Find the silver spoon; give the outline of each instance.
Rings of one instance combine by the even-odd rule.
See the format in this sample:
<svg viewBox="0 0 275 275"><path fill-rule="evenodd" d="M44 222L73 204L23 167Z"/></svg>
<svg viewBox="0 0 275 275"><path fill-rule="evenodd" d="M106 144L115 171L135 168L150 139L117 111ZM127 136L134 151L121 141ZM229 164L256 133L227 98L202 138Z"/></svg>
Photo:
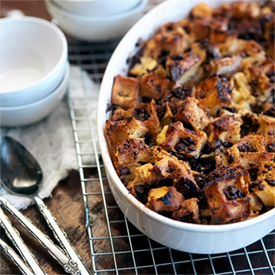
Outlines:
<svg viewBox="0 0 275 275"><path fill-rule="evenodd" d="M42 182L42 171L38 163L28 150L20 143L8 136L4 136L0 138L1 174L1 181L6 190L14 194L33 197L40 211L43 215L52 231L62 247L71 258L68 258L59 247L53 244L51 240L27 219L13 206L6 200L0 197L0 200L7 209L21 221L24 226L28 228L31 232L38 240L63 267L67 273L73 274L90 275L84 264L70 243L65 232L61 229L49 210L37 194Z"/></svg>

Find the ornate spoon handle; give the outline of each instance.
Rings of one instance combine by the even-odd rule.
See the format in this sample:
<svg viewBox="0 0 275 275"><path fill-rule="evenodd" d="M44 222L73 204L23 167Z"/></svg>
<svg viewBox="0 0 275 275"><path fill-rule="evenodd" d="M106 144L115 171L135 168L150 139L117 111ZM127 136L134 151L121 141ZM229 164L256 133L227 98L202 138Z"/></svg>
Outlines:
<svg viewBox="0 0 275 275"><path fill-rule="evenodd" d="M29 230L29 231L52 256L54 258L62 265L66 273L68 273L74 275L79 275L81 274L79 269L77 263L75 262L70 258L66 255L65 255L63 251L50 240L48 236L47 236L41 231L27 218L11 204L5 199L4 198L0 198L0 200L5 208L16 218L18 219L23 226ZM37 273L35 272L35 274L39 274Z"/></svg>
<svg viewBox="0 0 275 275"><path fill-rule="evenodd" d="M91 274L86 268L84 263L73 247L70 243L69 239L67 237L66 233L61 229L56 220L53 216L50 211L44 203L42 199L41 199L37 196L34 197L40 211L44 217L52 231L53 231L55 237L58 241L61 246L68 254L77 264L79 268L81 275L89 275Z"/></svg>
<svg viewBox="0 0 275 275"><path fill-rule="evenodd" d="M19 233L12 225L10 221L3 211L1 207L0 209L0 222L1 226L5 231L7 235L11 240L12 242L19 251L22 257L25 261L27 263L28 263L34 273L34 274L45 275L44 271L40 268L38 262L34 257L28 248L23 241Z"/></svg>
<svg viewBox="0 0 275 275"><path fill-rule="evenodd" d="M0 245L6 254L15 264L20 270L24 275L34 275L34 274L29 268L21 259L13 249L6 243L1 239L0 240Z"/></svg>

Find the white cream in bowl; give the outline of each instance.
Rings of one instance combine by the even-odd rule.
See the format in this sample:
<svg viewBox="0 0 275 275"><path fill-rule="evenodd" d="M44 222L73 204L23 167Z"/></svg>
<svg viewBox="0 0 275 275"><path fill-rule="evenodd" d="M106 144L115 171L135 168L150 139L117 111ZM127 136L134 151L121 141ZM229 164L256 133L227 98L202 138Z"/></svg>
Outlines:
<svg viewBox="0 0 275 275"><path fill-rule="evenodd" d="M0 106L18 106L34 102L50 94L59 84L64 76L68 57L67 42L65 36L60 29L53 24L45 20L32 17L22 17L20 18L8 18L0 19L0 84Z"/></svg>

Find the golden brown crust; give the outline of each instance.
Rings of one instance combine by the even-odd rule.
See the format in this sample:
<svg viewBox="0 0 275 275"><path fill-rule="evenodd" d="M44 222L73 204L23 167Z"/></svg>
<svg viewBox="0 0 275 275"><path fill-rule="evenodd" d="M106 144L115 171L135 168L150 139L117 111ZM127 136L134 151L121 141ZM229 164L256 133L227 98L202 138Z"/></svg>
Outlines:
<svg viewBox="0 0 275 275"><path fill-rule="evenodd" d="M223 224L237 222L255 217L275 206L275 109L274 16L274 7L268 2L260 4L256 2L248 1L229 4L222 4L220 8L213 9L203 2L195 6L188 17L177 22L169 22L160 27L147 41L141 41L137 53L129 59L129 69L128 76L117 75L114 80L111 102L112 112L111 118L106 123L105 134L114 166L120 178L130 193L150 209L178 221L205 224Z"/></svg>
<svg viewBox="0 0 275 275"><path fill-rule="evenodd" d="M139 80L135 78L124 77L119 75L115 77L114 82L112 93L112 97L111 101L113 105L122 106L120 107L128 108L132 107L138 103L139 103Z"/></svg>

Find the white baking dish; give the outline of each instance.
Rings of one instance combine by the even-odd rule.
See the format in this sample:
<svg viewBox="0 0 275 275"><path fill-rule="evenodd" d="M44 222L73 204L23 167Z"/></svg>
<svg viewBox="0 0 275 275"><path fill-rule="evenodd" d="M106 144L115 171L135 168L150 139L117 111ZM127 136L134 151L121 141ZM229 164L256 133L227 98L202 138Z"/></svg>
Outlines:
<svg viewBox="0 0 275 275"><path fill-rule="evenodd" d="M135 52L135 43L140 39L146 39L153 34L156 28L169 21L177 21L187 16L192 8L201 1L199 0L190 1L180 0L168 0L158 6L146 15L138 22L131 29L124 37L114 52L108 65L101 86L98 105L98 134L101 153L106 169L108 176L110 188L118 205L129 220L142 232L154 240L166 246L179 250L192 253L220 253L235 250L248 245L258 240L267 234L275 228L275 208L270 211L255 218L241 222L223 225L202 225L186 223L173 220L160 215L154 212L146 207L132 196L124 186L116 173L110 158L104 134L105 121L109 118L109 114L106 113L107 105L110 101L113 82L114 77L118 74L126 75L127 71L126 59ZM232 1L226 0L203 0L212 7L218 7L223 2L229 3Z"/></svg>

